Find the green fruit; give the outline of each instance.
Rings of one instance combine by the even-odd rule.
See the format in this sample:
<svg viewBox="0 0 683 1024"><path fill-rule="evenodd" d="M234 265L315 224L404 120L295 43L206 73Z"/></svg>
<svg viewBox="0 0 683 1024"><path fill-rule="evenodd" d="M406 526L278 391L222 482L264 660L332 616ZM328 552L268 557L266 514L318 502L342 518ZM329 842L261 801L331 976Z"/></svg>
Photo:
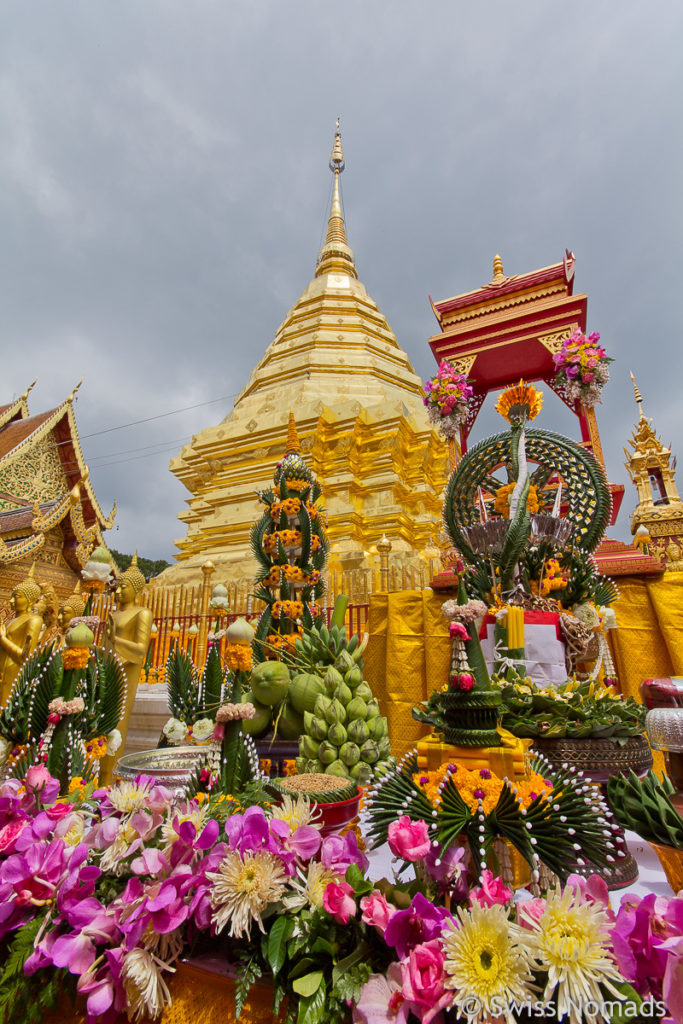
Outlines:
<svg viewBox="0 0 683 1024"><path fill-rule="evenodd" d="M339 686L337 686L333 694L333 697L338 700L346 707L352 701L352 692L346 684L342 682Z"/></svg>
<svg viewBox="0 0 683 1024"><path fill-rule="evenodd" d="M360 752L361 759L366 763L372 766L380 757L378 745L374 740L367 740L362 746Z"/></svg>
<svg viewBox="0 0 683 1024"><path fill-rule="evenodd" d="M361 685L363 681L362 672L360 668L353 663L353 667L347 671L344 677L345 682L351 689L355 689ZM349 660L353 662L353 658Z"/></svg>
<svg viewBox="0 0 683 1024"><path fill-rule="evenodd" d="M325 765L331 764L338 758L338 748L326 740L325 740L320 743L318 751L318 759Z"/></svg>
<svg viewBox="0 0 683 1024"><path fill-rule="evenodd" d="M343 676L332 666L329 666L325 673L324 679L324 683L326 691L329 695L332 695L337 687L344 682Z"/></svg>
<svg viewBox="0 0 683 1024"><path fill-rule="evenodd" d="M374 699L369 700L367 704L367 711L366 720L369 719L375 718L380 715L380 710L379 705L375 697Z"/></svg>
<svg viewBox="0 0 683 1024"><path fill-rule="evenodd" d="M350 776L360 784L358 785L364 785L368 783L372 777L372 771L368 765L361 761L360 761L349 769Z"/></svg>
<svg viewBox="0 0 683 1024"><path fill-rule="evenodd" d="M318 755L319 743L306 734L299 736L299 749L302 756L309 758L316 758Z"/></svg>
<svg viewBox="0 0 683 1024"><path fill-rule="evenodd" d="M333 744L338 747L340 747L347 741L347 731L341 723L335 723L329 727L327 739Z"/></svg>
<svg viewBox="0 0 683 1024"><path fill-rule="evenodd" d="M337 759L325 768L325 774L341 777L348 777L348 769L341 760Z"/></svg>
<svg viewBox="0 0 683 1024"><path fill-rule="evenodd" d="M339 758L349 767L355 765L360 759L360 748L356 743L350 742L346 742L339 751Z"/></svg>
<svg viewBox="0 0 683 1024"><path fill-rule="evenodd" d="M283 705L282 711L277 720L277 735L284 740L293 740L298 738L304 731L304 725L303 716L298 713L292 706L287 699Z"/></svg>
<svg viewBox="0 0 683 1024"><path fill-rule="evenodd" d="M338 722L344 723L346 720L346 712L344 707L339 700L333 699L324 714L325 719L330 726Z"/></svg>
<svg viewBox="0 0 683 1024"><path fill-rule="evenodd" d="M271 725L272 709L260 703L250 691L244 692L242 703L251 703L255 709L255 714L253 718L242 720L242 732L253 737L258 737L265 733Z"/></svg>
<svg viewBox="0 0 683 1024"><path fill-rule="evenodd" d="M357 720L365 720L368 713L368 705L361 697L355 696L349 703L347 707L347 716L350 721Z"/></svg>
<svg viewBox="0 0 683 1024"><path fill-rule="evenodd" d="M313 711L318 696L324 693L324 682L319 676L309 673L300 673L293 678L289 687L288 698L297 712Z"/></svg>
<svg viewBox="0 0 683 1024"><path fill-rule="evenodd" d="M355 696L360 697L366 701L373 699L373 694L371 688L365 681L361 681L355 688Z"/></svg>
<svg viewBox="0 0 683 1024"><path fill-rule="evenodd" d="M370 732L367 724L362 718L357 718L348 725L347 731L349 740L361 746L366 740L370 738Z"/></svg>
<svg viewBox="0 0 683 1024"><path fill-rule="evenodd" d="M314 707L314 713L316 717L323 718L325 717L326 712L332 701L331 698L321 693L316 699Z"/></svg>
<svg viewBox="0 0 683 1024"><path fill-rule="evenodd" d="M281 662L275 661L266 661L257 665L253 670L251 676L251 688L256 697L262 704L272 706L276 704L286 696L290 681L290 675L287 666Z"/></svg>

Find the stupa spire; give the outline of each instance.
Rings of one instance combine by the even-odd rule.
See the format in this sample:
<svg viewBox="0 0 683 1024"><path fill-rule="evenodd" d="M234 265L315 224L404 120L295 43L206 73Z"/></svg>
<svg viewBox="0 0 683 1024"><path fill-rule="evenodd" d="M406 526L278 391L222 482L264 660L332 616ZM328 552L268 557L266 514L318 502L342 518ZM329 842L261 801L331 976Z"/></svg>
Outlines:
<svg viewBox="0 0 683 1024"><path fill-rule="evenodd" d="M329 167L334 175L333 193L325 242L318 255L316 277L331 273L341 273L357 278L354 255L348 243L340 195L339 178L345 167L339 119L338 117Z"/></svg>
<svg viewBox="0 0 683 1024"><path fill-rule="evenodd" d="M630 376L633 384L635 400L638 405L639 411L640 417L639 415L640 420L645 419L642 406L643 400L642 395L635 380L634 374L630 370Z"/></svg>

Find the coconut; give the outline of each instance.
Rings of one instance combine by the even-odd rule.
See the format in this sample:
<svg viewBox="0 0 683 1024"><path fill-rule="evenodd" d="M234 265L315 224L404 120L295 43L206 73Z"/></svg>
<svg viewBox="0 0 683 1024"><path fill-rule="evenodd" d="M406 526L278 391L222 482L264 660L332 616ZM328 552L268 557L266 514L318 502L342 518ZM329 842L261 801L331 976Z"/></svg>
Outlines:
<svg viewBox="0 0 683 1024"><path fill-rule="evenodd" d="M288 697L295 709L300 713L314 711L317 697L324 694L324 682L319 676L309 673L299 673L292 679L288 692Z"/></svg>
<svg viewBox="0 0 683 1024"><path fill-rule="evenodd" d="M284 663L276 661L266 661L257 665L253 670L251 676L251 687L254 694L261 703L272 706L278 703L287 695L290 679L289 670Z"/></svg>
<svg viewBox="0 0 683 1024"><path fill-rule="evenodd" d="M242 731L247 734L253 737L258 737L265 733L270 726L272 712L271 708L260 703L256 698L252 692L248 691L243 694L242 702L252 704L255 710L254 717L242 720Z"/></svg>
<svg viewBox="0 0 683 1024"><path fill-rule="evenodd" d="M304 724L303 717L295 710L287 699L283 704L281 712L277 721L277 735L284 740L289 741L297 739L304 731Z"/></svg>

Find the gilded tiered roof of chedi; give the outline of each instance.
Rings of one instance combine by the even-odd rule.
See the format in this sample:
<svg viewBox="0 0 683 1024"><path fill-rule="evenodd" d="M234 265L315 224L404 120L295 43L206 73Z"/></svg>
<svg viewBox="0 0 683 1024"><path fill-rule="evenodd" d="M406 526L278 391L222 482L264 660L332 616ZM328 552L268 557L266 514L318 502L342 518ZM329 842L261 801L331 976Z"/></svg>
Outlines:
<svg viewBox="0 0 683 1024"><path fill-rule="evenodd" d="M73 407L73 400L78 387L57 408L31 415L27 401L33 384L19 398L0 408L0 603L8 598L14 586L23 579L34 562L36 578L54 586L58 594L65 595L72 592L81 569L93 548L102 542L102 532L113 524L115 507L109 519L104 515L95 495L81 449Z"/></svg>
<svg viewBox="0 0 683 1024"><path fill-rule="evenodd" d="M665 446L657 436L653 428L651 419L644 415L642 395L632 375L635 397L639 410L639 420L628 443L632 450L624 449L627 470L638 491L638 504L632 514L631 530L637 540L644 537L651 553L658 555L665 564L667 570L683 571L683 502L679 495L675 481L675 465L670 448Z"/></svg>
<svg viewBox="0 0 683 1024"><path fill-rule="evenodd" d="M171 464L171 469L193 495L179 517L187 526L187 536L178 542L178 564L164 572L165 581L198 579L201 564L208 556L216 564L218 577L235 578L252 574L248 532L259 511L255 490L268 484L273 463L281 457L290 409L294 411L303 456L317 476L326 497L331 545L330 566L353 569L367 563L367 551L386 533L392 540L394 554L412 559L427 547L438 529L447 462L446 448L426 416L421 382L384 317L357 277L354 255L348 243L338 181L345 165L338 128L330 162L334 186L326 237L319 254L314 277L285 318L225 421L198 434Z"/></svg>

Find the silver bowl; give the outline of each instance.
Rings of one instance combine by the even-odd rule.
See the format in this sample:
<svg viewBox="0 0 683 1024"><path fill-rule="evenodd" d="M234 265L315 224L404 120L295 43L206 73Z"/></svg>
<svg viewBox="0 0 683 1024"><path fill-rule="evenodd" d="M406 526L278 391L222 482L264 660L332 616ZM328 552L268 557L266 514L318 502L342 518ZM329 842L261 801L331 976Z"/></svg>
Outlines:
<svg viewBox="0 0 683 1024"><path fill-rule="evenodd" d="M160 784L177 793L182 793L199 766L205 759L208 752L208 747L190 746L178 746L130 753L119 759L114 770L114 780L132 781L138 774L152 777Z"/></svg>

